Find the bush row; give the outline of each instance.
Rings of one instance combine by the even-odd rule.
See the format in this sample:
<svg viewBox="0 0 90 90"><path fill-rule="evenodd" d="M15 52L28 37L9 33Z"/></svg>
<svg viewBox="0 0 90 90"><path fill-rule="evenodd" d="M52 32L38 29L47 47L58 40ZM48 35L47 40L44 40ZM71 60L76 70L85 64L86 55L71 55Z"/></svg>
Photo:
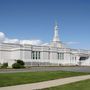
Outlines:
<svg viewBox="0 0 90 90"><path fill-rule="evenodd" d="M12 63L12 68L16 69L25 68L24 64L25 66L25 63L21 60L14 60L16 61L13 65ZM8 63L4 63L0 65L0 68L7 68L8 67Z"/></svg>

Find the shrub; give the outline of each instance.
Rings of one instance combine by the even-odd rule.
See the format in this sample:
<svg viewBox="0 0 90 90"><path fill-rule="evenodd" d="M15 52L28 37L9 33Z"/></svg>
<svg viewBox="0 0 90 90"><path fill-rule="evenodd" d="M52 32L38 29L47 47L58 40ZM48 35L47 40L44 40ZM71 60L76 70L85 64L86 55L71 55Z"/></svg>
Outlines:
<svg viewBox="0 0 90 90"><path fill-rule="evenodd" d="M7 68L8 67L8 63L3 63L1 66L1 68Z"/></svg>
<svg viewBox="0 0 90 90"><path fill-rule="evenodd" d="M21 60L16 60L18 64L19 63L21 65L25 65L25 63Z"/></svg>
<svg viewBox="0 0 90 90"><path fill-rule="evenodd" d="M25 68L25 66L24 65L20 65L20 68Z"/></svg>
<svg viewBox="0 0 90 90"><path fill-rule="evenodd" d="M22 67L21 66L19 63L14 63L12 66L12 68L18 69Z"/></svg>
<svg viewBox="0 0 90 90"><path fill-rule="evenodd" d="M24 66L25 63L21 60L16 60L16 63L12 64L12 68L18 69L22 68L26 68Z"/></svg>

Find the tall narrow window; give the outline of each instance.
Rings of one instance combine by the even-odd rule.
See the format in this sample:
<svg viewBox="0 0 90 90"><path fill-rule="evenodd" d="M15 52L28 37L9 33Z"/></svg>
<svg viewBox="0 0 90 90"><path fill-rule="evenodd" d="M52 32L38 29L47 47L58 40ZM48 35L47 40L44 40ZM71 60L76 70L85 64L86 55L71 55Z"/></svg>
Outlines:
<svg viewBox="0 0 90 90"><path fill-rule="evenodd" d="M40 51L32 51L32 59L40 59Z"/></svg>
<svg viewBox="0 0 90 90"><path fill-rule="evenodd" d="M63 60L64 58L64 53L57 53L57 57L58 59Z"/></svg>
<svg viewBox="0 0 90 90"><path fill-rule="evenodd" d="M64 57L64 53L61 53L61 58L63 61Z"/></svg>
<svg viewBox="0 0 90 90"><path fill-rule="evenodd" d="M59 58L59 53L57 53L57 57L59 60L60 56Z"/></svg>
<svg viewBox="0 0 90 90"><path fill-rule="evenodd" d="M33 50L32 53L32 59L35 59L35 55L34 57L35 52Z"/></svg>
<svg viewBox="0 0 90 90"><path fill-rule="evenodd" d="M38 59L38 52L36 50L36 59Z"/></svg>
<svg viewBox="0 0 90 90"><path fill-rule="evenodd" d="M40 51L38 52L39 54L38 58L39 57L38 59L40 59Z"/></svg>
<svg viewBox="0 0 90 90"><path fill-rule="evenodd" d="M50 59L50 52L48 52L48 59Z"/></svg>

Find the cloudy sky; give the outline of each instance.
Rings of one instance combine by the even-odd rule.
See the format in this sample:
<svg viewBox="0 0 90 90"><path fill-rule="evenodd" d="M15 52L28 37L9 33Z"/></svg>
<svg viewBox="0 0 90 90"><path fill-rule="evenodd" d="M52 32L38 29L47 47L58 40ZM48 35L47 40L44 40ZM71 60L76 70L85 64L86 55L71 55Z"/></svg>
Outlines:
<svg viewBox="0 0 90 90"><path fill-rule="evenodd" d="M55 24L55 21L57 21L59 26L60 32L59 30L60 40L62 41L68 45L73 48L90 49L90 10L90 0L0 0L0 43L4 42L6 43L10 42L11 43L27 43L39 45L43 43L48 43L52 41L54 24Z"/></svg>

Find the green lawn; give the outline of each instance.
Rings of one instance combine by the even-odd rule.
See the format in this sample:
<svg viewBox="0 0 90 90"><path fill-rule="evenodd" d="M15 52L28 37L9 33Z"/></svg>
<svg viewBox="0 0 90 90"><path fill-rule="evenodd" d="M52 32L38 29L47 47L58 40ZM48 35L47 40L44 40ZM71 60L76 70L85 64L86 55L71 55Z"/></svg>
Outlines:
<svg viewBox="0 0 90 90"><path fill-rule="evenodd" d="M43 81L56 79L61 78L74 76L83 75L90 74L88 73L84 73L76 72L72 72L58 71L49 71L47 72L29 72L15 73L6 73L0 74L0 87L7 86L16 85L20 84L33 83Z"/></svg>
<svg viewBox="0 0 90 90"><path fill-rule="evenodd" d="M61 85L61 86L54 87L43 89L41 90L90 90L90 79L88 80L86 80L73 83L65 85Z"/></svg>

